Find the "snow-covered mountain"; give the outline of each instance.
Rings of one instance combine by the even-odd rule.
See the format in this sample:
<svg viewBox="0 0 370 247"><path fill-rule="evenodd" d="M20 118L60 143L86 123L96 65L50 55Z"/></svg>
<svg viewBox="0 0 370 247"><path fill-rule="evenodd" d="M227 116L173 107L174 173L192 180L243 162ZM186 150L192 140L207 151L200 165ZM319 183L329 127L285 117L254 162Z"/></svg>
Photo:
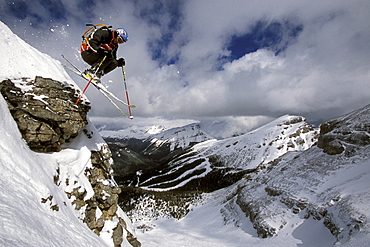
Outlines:
<svg viewBox="0 0 370 247"><path fill-rule="evenodd" d="M328 139L343 148L334 155L325 153L327 145L322 143L320 147L315 146L303 152L291 152L270 163L257 173L253 174L242 180L232 189L227 192L228 199L224 206L229 209L225 212L225 217L239 224L242 216L251 220L259 236L265 237L278 235L282 232L296 234L300 237L309 228L315 225L330 233L335 238L334 242L356 246L369 246L369 218L370 214L369 207L370 193L368 189L370 181L370 170L369 147L370 139L369 130L370 104L364 108L324 124L321 128L320 139ZM304 237L303 245L310 240ZM327 246L328 242L322 246Z"/></svg>
<svg viewBox="0 0 370 247"><path fill-rule="evenodd" d="M0 86L2 95L0 97L0 129L1 133L0 144L0 168L1 172L0 183L0 246L7 246L124 246L139 246L140 244L135 238L135 233L127 216L117 205L119 189L112 176L110 150L89 119L82 119L86 126L76 136L54 125L54 131L47 123L53 114L67 129L73 116L70 112L73 96L78 86L72 81L59 62L31 47L11 32L9 28L0 22L1 67L0 76ZM58 152L44 153L40 145L33 147L40 152L31 151L33 139L41 140L40 143L56 143L52 150L58 150ZM60 152L60 135L69 142L63 145ZM55 104L60 104L58 109L67 108L66 112L55 111ZM33 125L27 125L24 120L34 121ZM106 167L97 167L104 160ZM54 134L44 134L47 128ZM49 89L45 95L40 94L45 89ZM51 84L57 85L57 89L50 87ZM19 101L10 103L14 98ZM40 113L34 110L40 108ZM15 113L18 119L11 115ZM25 140L32 140L28 144ZM58 93L63 94L59 98ZM58 80L45 79L41 77Z"/></svg>
<svg viewBox="0 0 370 247"><path fill-rule="evenodd" d="M200 125L201 130L211 136L217 139L225 139L234 136L238 136L269 122L275 119L274 118L261 116L245 117L226 116L217 118L205 117L198 119L172 119L157 117L146 118L136 117L134 122L130 121L130 122L125 121L120 118L109 118L109 125L106 118L96 117L91 118L95 125L99 130L101 135L105 137L125 139L131 138L140 139L144 139L152 135L176 128L181 128L188 125Z"/></svg>
<svg viewBox="0 0 370 247"><path fill-rule="evenodd" d="M170 152L176 149L184 149L188 147L193 143L195 144L198 143L203 142L207 140L213 139L213 138L201 130L200 125L196 124L191 124L183 127L175 128L155 134L146 139L152 143L152 146L149 147L149 149L156 149L162 147L160 146L169 145Z"/></svg>
<svg viewBox="0 0 370 247"><path fill-rule="evenodd" d="M200 183L199 180L210 180L224 177L218 182L222 183L228 175L231 184L237 179L247 172L255 169L262 164L266 164L289 151L302 151L308 149L316 142L318 134L318 129L308 125L302 117L288 115L277 119L249 133L239 136L222 140L217 140L209 136L203 132L198 124L185 126L181 128L176 128L152 135L144 140L141 144L143 145L142 150L135 150L148 155L164 157L176 148L180 150L184 154L175 153L163 163L154 167L153 169L144 169L140 166L130 168L135 171L142 170L139 174L140 178L132 179L135 181L140 180L139 185L145 189L156 190L170 190L185 186L189 187L191 183ZM206 190L203 185L201 191L213 190L219 187L215 181L212 186ZM134 149L138 144L126 142L127 147ZM164 145L168 146L166 150L160 150ZM113 142L109 138L108 143ZM197 188L191 188L193 191Z"/></svg>
<svg viewBox="0 0 370 247"><path fill-rule="evenodd" d="M137 229L141 229L138 234L144 245L159 246L183 246L189 240L195 246L369 246L370 242L369 208L370 194L368 190L370 182L369 144L370 140L369 128L370 104L362 109L323 124L320 130L308 125L301 116L283 116L255 130L240 136L222 140L209 140L195 145L154 174L139 183L140 187L128 189L124 192L131 195L131 202L123 200L123 204ZM173 240L161 241L160 234L169 234ZM214 191L210 193L202 193L202 190ZM141 174L141 179L145 178L145 174ZM319 146L314 145L318 139Z"/></svg>
<svg viewBox="0 0 370 247"><path fill-rule="evenodd" d="M138 179L133 178L134 174L140 174L148 170L156 169L162 165L169 162L176 155L186 149L198 143L214 139L202 130L199 123L193 123L180 127L176 127L168 129L162 126L146 126L142 128L137 128L135 132L133 127L127 130L113 131L102 131L101 133L111 148L115 162L115 174L119 181L132 177L129 181L122 184L130 184Z"/></svg>

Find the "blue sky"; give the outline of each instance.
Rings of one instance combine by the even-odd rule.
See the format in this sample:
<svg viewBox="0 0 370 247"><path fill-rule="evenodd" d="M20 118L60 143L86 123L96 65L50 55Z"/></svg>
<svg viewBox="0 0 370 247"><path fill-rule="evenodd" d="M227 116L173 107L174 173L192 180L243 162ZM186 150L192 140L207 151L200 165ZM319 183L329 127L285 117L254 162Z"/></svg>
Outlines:
<svg viewBox="0 0 370 247"><path fill-rule="evenodd" d="M14 1L0 0L0 19L15 33L31 45L59 60L61 52L82 68L86 68L77 51L86 23L107 23L115 28L123 27L129 32L129 42L121 46L118 55L127 58L126 71L131 100L139 107L135 111L135 115L144 117L161 116L171 118L190 118L236 116L262 116L277 117L284 114L295 114L304 116L314 123L332 118L369 104L370 58L370 2L366 0L343 1L319 0L302 1L288 0L279 1L269 0L208 0L202 1L192 0L180 1L166 0L138 1L130 0L116 1L110 0L76 1L54 0L20 0ZM108 103L94 105L94 101L105 102L98 92L90 89L87 94L93 104L92 116L116 116L117 112ZM121 73L117 70L105 77L106 85L117 93L123 91Z"/></svg>

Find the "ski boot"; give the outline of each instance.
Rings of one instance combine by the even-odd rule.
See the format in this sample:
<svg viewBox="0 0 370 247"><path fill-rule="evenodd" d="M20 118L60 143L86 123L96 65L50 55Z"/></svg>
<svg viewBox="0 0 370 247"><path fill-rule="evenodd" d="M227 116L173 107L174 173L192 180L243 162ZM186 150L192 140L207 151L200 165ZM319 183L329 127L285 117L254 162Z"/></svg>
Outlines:
<svg viewBox="0 0 370 247"><path fill-rule="evenodd" d="M103 71L99 71L95 73L95 70L92 68L88 69L87 69L83 72L83 76L88 80L91 80L89 79L93 78L92 81L93 79L96 83L100 83L100 79L101 77L104 73ZM94 77L94 73L95 75Z"/></svg>

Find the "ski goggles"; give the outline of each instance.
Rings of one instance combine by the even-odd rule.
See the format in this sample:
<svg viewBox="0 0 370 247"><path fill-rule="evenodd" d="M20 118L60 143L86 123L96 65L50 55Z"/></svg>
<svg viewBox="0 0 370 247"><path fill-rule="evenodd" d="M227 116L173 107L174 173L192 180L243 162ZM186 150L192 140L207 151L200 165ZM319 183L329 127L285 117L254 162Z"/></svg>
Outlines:
<svg viewBox="0 0 370 247"><path fill-rule="evenodd" d="M118 36L117 39L117 43L121 44L126 42L125 41L121 36Z"/></svg>

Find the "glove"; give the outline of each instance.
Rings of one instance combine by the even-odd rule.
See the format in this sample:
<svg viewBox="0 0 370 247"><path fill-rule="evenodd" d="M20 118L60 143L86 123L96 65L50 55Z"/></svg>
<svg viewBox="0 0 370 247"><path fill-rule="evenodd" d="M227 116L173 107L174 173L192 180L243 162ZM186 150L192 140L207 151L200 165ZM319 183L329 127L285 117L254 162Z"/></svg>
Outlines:
<svg viewBox="0 0 370 247"><path fill-rule="evenodd" d="M101 48L100 47L97 51L98 54L102 56L106 56L108 57L112 56L112 55L111 51L106 49Z"/></svg>
<svg viewBox="0 0 370 247"><path fill-rule="evenodd" d="M125 59L124 58L120 58L117 60L118 66L118 67L122 67L125 66Z"/></svg>

